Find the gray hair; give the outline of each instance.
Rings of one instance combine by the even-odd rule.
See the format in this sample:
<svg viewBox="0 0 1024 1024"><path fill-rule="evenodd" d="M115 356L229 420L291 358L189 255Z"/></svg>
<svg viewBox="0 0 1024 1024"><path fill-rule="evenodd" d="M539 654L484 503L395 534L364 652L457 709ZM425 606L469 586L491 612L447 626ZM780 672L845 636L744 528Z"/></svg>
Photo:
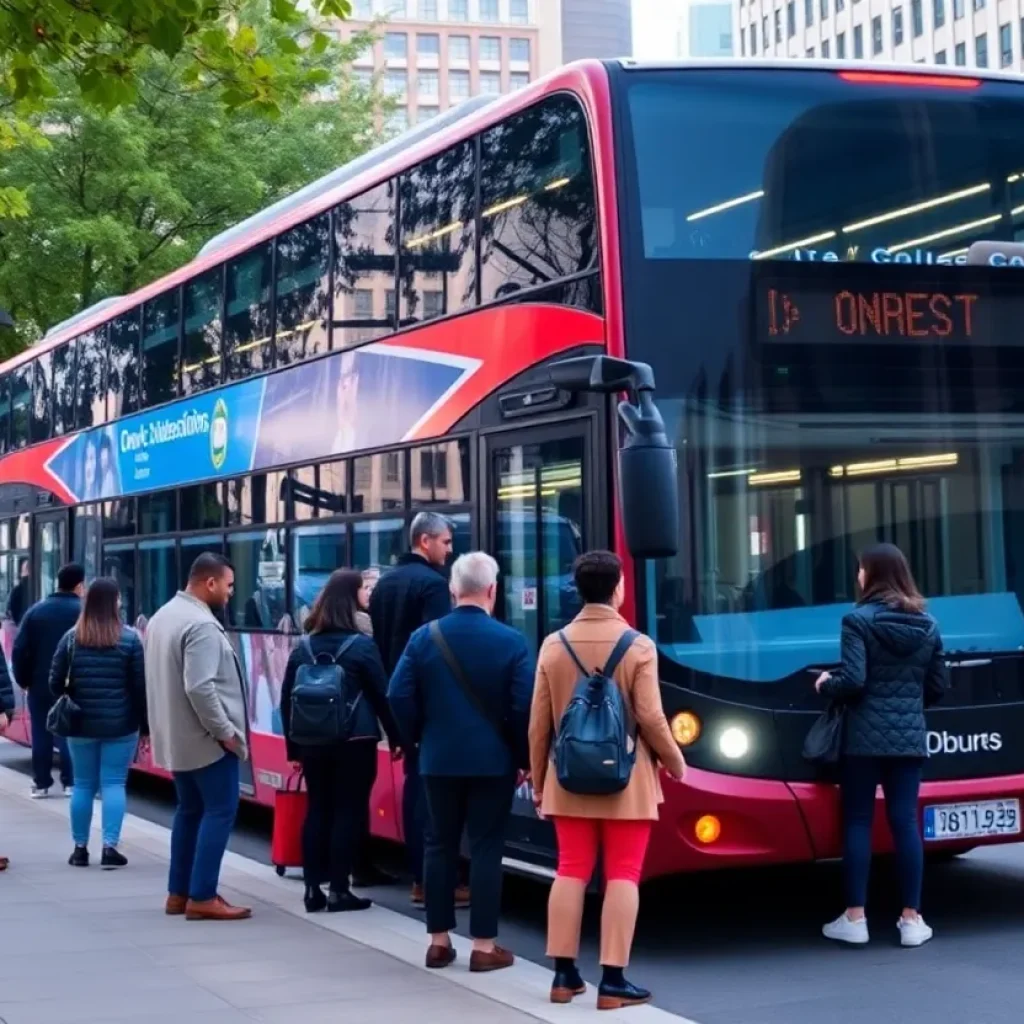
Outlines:
<svg viewBox="0 0 1024 1024"><path fill-rule="evenodd" d="M434 538L440 536L447 532L452 532L452 525L447 518L435 512L429 511L422 511L417 514L412 521L410 528L410 544L412 548L416 548L421 538L425 537Z"/></svg>
<svg viewBox="0 0 1024 1024"><path fill-rule="evenodd" d="M451 588L457 598L468 597L484 593L497 582L499 567L495 559L485 552L476 551L461 555L454 562L451 569Z"/></svg>

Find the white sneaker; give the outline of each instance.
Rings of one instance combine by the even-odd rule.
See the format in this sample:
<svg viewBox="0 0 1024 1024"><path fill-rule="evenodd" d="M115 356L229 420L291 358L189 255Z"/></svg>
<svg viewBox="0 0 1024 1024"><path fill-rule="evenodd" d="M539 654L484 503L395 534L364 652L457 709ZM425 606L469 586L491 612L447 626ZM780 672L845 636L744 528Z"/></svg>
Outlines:
<svg viewBox="0 0 1024 1024"><path fill-rule="evenodd" d="M70 799L73 795L73 786L62 786L62 795L66 798Z"/></svg>
<svg viewBox="0 0 1024 1024"><path fill-rule="evenodd" d="M856 945L869 943L869 933L866 918L861 918L855 921L850 919L844 912L839 918L823 926L822 933L827 939Z"/></svg>
<svg viewBox="0 0 1024 1024"><path fill-rule="evenodd" d="M919 914L915 919L901 917L898 923L901 945L905 947L915 947L920 946L929 941L933 936L933 930Z"/></svg>
<svg viewBox="0 0 1024 1024"><path fill-rule="evenodd" d="M49 797L50 793L49 788L42 788L33 785L31 791L31 799L44 799Z"/></svg>

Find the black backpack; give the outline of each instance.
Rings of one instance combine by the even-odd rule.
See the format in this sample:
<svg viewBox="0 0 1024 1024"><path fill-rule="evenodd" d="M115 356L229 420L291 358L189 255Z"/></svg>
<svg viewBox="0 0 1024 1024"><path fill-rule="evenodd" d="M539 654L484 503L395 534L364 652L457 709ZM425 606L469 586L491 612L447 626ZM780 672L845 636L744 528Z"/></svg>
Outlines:
<svg viewBox="0 0 1024 1024"><path fill-rule="evenodd" d="M627 629L619 639L603 669L591 672L584 667L562 631L559 637L582 676L561 718L554 745L556 776L561 787L569 793L595 796L616 794L627 787L635 760L636 728L626 701L612 675L622 658L639 635L635 630Z"/></svg>
<svg viewBox="0 0 1024 1024"><path fill-rule="evenodd" d="M309 635L302 639L302 648L310 661L298 667L291 695L291 715L289 739L297 745L309 747L327 746L348 740L351 736L356 709L362 698L361 690L353 694L341 661L344 654L360 636L356 634L347 638L333 654L315 654Z"/></svg>

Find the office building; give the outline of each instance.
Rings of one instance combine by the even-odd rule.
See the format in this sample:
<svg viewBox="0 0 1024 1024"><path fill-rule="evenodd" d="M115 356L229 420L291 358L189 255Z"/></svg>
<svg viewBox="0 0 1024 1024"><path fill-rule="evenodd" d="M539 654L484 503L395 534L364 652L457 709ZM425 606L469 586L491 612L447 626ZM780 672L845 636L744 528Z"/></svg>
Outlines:
<svg viewBox="0 0 1024 1024"><path fill-rule="evenodd" d="M632 0L561 0L561 18L562 60L567 63L578 59L593 58L618 58L632 55ZM558 0L539 0L544 4L558 5Z"/></svg>
<svg viewBox="0 0 1024 1024"><path fill-rule="evenodd" d="M1020 71L1024 66L1024 0L752 0L735 0L734 25L738 38L737 55L749 57L769 57L862 59L866 61L950 65L972 68L999 68Z"/></svg>
<svg viewBox="0 0 1024 1024"><path fill-rule="evenodd" d="M729 57L735 54L732 3L727 0L710 0L706 2L695 0L680 14L677 35L677 56L682 59L691 58Z"/></svg>

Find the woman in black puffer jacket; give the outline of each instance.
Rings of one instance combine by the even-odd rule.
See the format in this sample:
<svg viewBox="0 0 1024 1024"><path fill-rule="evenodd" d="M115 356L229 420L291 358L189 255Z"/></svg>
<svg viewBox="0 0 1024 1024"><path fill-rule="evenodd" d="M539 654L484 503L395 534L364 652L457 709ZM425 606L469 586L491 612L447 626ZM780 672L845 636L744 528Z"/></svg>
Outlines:
<svg viewBox="0 0 1024 1024"><path fill-rule="evenodd" d="M842 751L841 777L844 841L843 858L848 910L822 929L826 938L858 945L869 941L865 907L872 847L872 829L877 785L881 784L896 852L904 909L898 924L902 946L919 946L933 936L920 914L924 850L918 823L918 798L927 746L925 708L941 699L948 682L942 642L935 620L923 610L925 605L903 553L892 544L878 544L861 554L858 581L862 595L857 607L842 620L841 667L835 674L821 673L815 684L818 691L843 705L845 718Z"/></svg>
<svg viewBox="0 0 1024 1024"><path fill-rule="evenodd" d="M91 826L93 804L97 791L101 792L103 833L102 868L124 867L128 860L117 850L126 807L125 781L141 735L148 736L143 648L138 634L121 623L119 592L114 581L101 577L90 584L77 625L61 639L51 667L50 688L55 699L67 690L80 709L69 744L75 779L70 806L71 829L75 847L68 863L75 867L89 866L88 842Z"/></svg>

